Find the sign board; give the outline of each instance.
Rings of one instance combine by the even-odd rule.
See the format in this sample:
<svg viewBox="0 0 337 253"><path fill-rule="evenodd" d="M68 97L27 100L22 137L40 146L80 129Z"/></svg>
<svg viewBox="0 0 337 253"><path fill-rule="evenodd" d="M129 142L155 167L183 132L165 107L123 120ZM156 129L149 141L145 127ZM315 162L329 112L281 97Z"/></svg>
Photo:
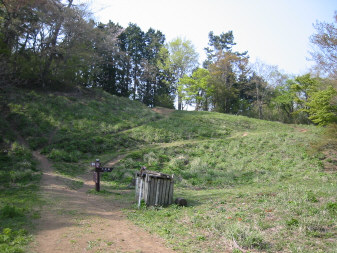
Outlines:
<svg viewBox="0 0 337 253"><path fill-rule="evenodd" d="M91 162L91 166L96 168L93 174L93 180L95 183L95 185L96 191L100 191L100 173L103 172L110 172L114 169L112 168L101 167L101 164L99 159L96 159L96 162Z"/></svg>
<svg viewBox="0 0 337 253"><path fill-rule="evenodd" d="M98 169L95 171L104 172L112 172L113 168L108 168L102 167Z"/></svg>

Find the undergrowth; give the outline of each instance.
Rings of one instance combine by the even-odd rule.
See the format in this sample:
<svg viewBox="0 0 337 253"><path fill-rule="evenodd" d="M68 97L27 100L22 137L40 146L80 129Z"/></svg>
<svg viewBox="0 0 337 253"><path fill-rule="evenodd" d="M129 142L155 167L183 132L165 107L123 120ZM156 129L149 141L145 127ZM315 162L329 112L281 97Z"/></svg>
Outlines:
<svg viewBox="0 0 337 253"><path fill-rule="evenodd" d="M16 142L15 132L8 132L1 140L2 150L0 162L4 169L0 170L2 186L19 186L1 191L1 208L16 217L7 217L0 227L4 234L5 227L11 229L14 239L22 227L27 226L27 218L35 216L33 207L38 201L34 196L36 189L29 182L38 180L39 173L31 156L31 149L40 151L53 161L56 170L69 179L69 188L79 189L84 183L75 178L88 171L90 162L99 157L103 164L121 154L125 155L111 173L102 173L102 197L126 198L117 191L127 189L138 170L145 165L148 169L175 175L175 197L187 198L188 206L152 207L130 208L126 211L129 218L139 225L164 238L169 246L181 252L222 252L231 250L237 252L335 252L337 237L336 225L337 205L336 192L337 182L334 145L336 139L334 128L323 139L322 134L324 129L313 126L291 125L211 112L175 112L164 118L137 102L113 96L99 90L83 90L79 93L60 94L18 90L1 99L6 105L0 122L3 130L14 126L29 144L30 149L25 148ZM26 196L25 192L30 192L31 196Z"/></svg>

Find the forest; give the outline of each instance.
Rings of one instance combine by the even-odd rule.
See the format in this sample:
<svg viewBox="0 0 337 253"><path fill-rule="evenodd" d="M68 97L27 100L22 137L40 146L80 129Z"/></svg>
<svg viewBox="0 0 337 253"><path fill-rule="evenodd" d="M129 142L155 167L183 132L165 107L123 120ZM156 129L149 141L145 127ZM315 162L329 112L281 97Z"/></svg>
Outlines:
<svg viewBox="0 0 337 253"><path fill-rule="evenodd" d="M317 63L311 72L301 76L293 76L279 70L277 66L268 65L262 62L250 63L249 52L235 52L235 40L233 31L225 31L220 34L209 33L209 43L205 47L206 60L200 65L198 55L191 41L180 38L167 42L162 32L151 28L145 32L136 24L131 23L125 28L112 21L105 24L94 20L86 5L75 5L72 0L67 1L53 0L0 0L0 84L42 89L67 90L82 87L90 88L99 87L112 94L140 101L150 107L160 106L170 108L185 110L188 106L198 111L213 111L288 123L312 123L322 125L336 122L337 102L336 96L337 56L336 29L337 15L334 23L317 22L314 26L317 32L309 38L313 46L312 58Z"/></svg>

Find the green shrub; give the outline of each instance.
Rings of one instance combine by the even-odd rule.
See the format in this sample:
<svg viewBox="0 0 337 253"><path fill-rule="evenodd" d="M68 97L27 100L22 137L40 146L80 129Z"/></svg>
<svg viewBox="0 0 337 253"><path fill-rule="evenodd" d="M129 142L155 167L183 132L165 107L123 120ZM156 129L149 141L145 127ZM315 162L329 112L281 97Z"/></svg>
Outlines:
<svg viewBox="0 0 337 253"><path fill-rule="evenodd" d="M34 172L31 170L12 170L14 171L10 171L9 174L10 181L13 183L17 183L19 182L24 183L29 182L33 179L34 175Z"/></svg>
<svg viewBox="0 0 337 253"><path fill-rule="evenodd" d="M328 210L331 215L337 215L337 203L335 202L328 202L326 205L326 209Z"/></svg>
<svg viewBox="0 0 337 253"><path fill-rule="evenodd" d="M61 162L59 161L70 162L78 162L81 156L81 152L76 150L74 150L70 152L68 152L65 150L56 149L52 149L48 156L48 158L52 159L54 161Z"/></svg>
<svg viewBox="0 0 337 253"><path fill-rule="evenodd" d="M0 209L0 213L1 217L6 218L11 218L20 217L24 216L24 210L20 208L15 207L15 206L10 205L6 204L3 208Z"/></svg>
<svg viewBox="0 0 337 253"><path fill-rule="evenodd" d="M27 235L27 231L22 229L18 230L13 230L9 228L4 228L0 234L0 252L7 253L21 253L25 252L24 247L25 246L31 241L31 238Z"/></svg>
<svg viewBox="0 0 337 253"><path fill-rule="evenodd" d="M255 249L264 250L268 248L268 243L265 242L259 232L247 227L237 226L234 225L230 230L228 233L229 233L229 238L233 238L241 247L248 249Z"/></svg>
<svg viewBox="0 0 337 253"><path fill-rule="evenodd" d="M286 221L286 225L289 227L295 227L299 226L299 221L297 219L293 218L290 219Z"/></svg>
<svg viewBox="0 0 337 253"><path fill-rule="evenodd" d="M36 150L43 147L48 144L48 139L44 137L29 137L28 139L27 137L28 144L29 142L29 147L34 150Z"/></svg>

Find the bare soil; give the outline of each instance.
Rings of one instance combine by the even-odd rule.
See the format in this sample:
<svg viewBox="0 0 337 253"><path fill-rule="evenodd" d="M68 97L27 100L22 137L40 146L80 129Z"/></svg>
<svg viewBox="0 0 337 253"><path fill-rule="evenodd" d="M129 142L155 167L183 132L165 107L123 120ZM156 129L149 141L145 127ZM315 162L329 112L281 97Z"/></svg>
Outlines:
<svg viewBox="0 0 337 253"><path fill-rule="evenodd" d="M53 171L51 163L42 155L38 152L34 152L35 158L39 160L43 174L41 182L41 193L43 198L46 202L41 212L41 218L37 221L34 241L30 246L30 252L39 253L70 252L74 253L79 252L155 252L172 252L174 251L164 246L164 241L129 222L123 213L122 208L129 207L132 203L123 199L123 194L128 194L122 191L120 191L108 198L92 194L88 194L88 190L93 189L94 184L91 173L87 173L83 178L84 182L83 186L78 189L73 189L68 186L73 184L74 179L70 179L57 174ZM109 162L110 167L122 157L117 157L115 161Z"/></svg>
<svg viewBox="0 0 337 253"><path fill-rule="evenodd" d="M155 107L151 109L154 111L155 111L155 112L167 117L173 113L176 110L167 108L159 107Z"/></svg>

